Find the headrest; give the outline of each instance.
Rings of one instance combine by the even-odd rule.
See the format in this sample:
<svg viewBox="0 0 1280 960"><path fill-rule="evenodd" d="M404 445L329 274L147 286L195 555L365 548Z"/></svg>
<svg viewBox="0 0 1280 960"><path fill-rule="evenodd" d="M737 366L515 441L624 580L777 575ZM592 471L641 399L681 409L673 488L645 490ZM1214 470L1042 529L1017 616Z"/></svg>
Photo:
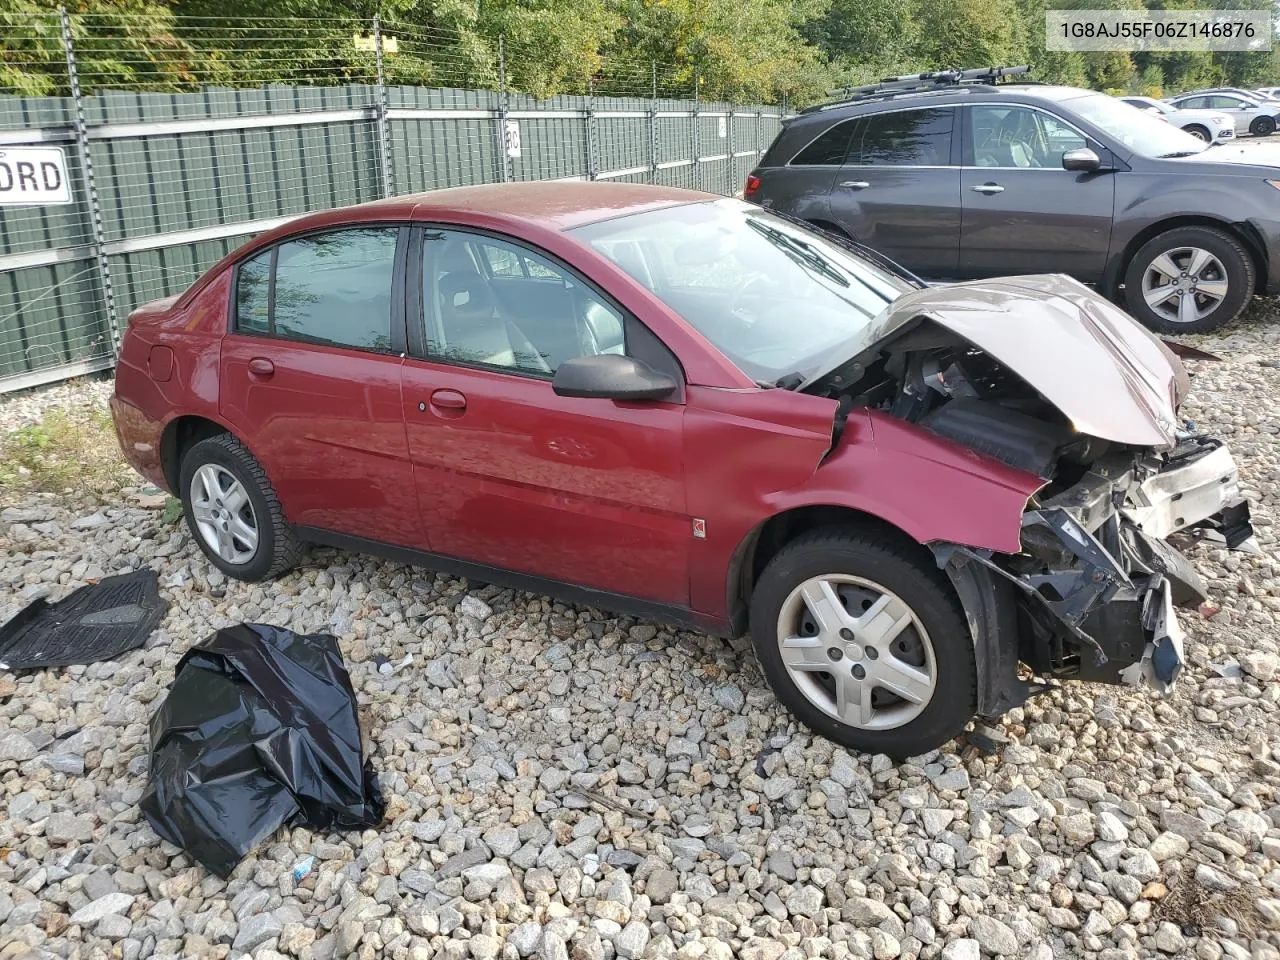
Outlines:
<svg viewBox="0 0 1280 960"><path fill-rule="evenodd" d="M473 269L469 271L461 270L446 274L440 279L439 288L443 314L447 318L463 320L492 318L494 311L494 302L491 293L481 274Z"/></svg>

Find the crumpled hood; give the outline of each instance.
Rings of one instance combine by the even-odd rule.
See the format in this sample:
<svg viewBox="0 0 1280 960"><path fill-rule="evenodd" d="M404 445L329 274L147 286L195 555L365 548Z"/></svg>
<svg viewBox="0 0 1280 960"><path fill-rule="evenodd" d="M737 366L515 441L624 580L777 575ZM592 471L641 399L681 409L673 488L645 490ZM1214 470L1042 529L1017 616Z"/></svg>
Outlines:
<svg viewBox="0 0 1280 960"><path fill-rule="evenodd" d="M971 342L1017 374L1069 418L1077 431L1119 443L1164 448L1176 443L1177 407L1190 385L1183 363L1161 342L1127 314L1079 282L1060 274L986 280L929 287L903 296L889 306L883 328L891 331L922 315Z"/></svg>

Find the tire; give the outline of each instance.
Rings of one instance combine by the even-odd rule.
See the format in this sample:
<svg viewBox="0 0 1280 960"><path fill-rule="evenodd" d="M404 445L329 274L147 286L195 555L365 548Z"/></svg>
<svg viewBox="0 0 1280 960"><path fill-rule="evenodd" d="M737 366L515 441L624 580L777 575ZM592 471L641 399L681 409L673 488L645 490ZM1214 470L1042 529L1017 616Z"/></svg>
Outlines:
<svg viewBox="0 0 1280 960"><path fill-rule="evenodd" d="M948 583L932 564L922 563L881 536L858 531L833 529L805 534L783 547L767 565L751 597L750 632L760 666L776 696L800 722L824 737L851 749L903 758L927 753L958 735L975 714L977 680L973 645L966 621ZM799 591L816 589L822 599L833 595L812 585L825 577L843 581L833 586L843 610L829 609L832 619L849 625L845 637L817 628L811 603ZM876 685L877 678L893 683L920 676L932 677L931 689L915 703ZM887 604L881 614L869 623L851 624L849 619L878 603ZM873 641L867 638L879 624L904 624L900 631ZM842 706L835 693L838 676L850 693ZM869 716L857 712L867 696L873 698ZM785 660L783 634L791 634L796 643L787 644ZM918 680L912 680L914 695L923 691ZM843 705L846 717L835 715Z"/></svg>
<svg viewBox="0 0 1280 960"><path fill-rule="evenodd" d="M1182 128L1187 133L1206 143L1212 143L1212 135L1206 127L1198 124L1191 124Z"/></svg>
<svg viewBox="0 0 1280 960"><path fill-rule="evenodd" d="M266 580L277 576L296 565L301 557L301 547L290 525L286 522L281 504L263 468L242 443L230 434L220 434L197 442L185 452L181 461L179 490L188 527L194 539L213 565L230 577L247 582ZM219 529L229 535L227 540L231 545L225 557L210 539L217 538ZM233 482L238 485L244 497L223 499L223 494L234 492ZM250 531L256 535L251 546L248 537ZM221 513L221 517L209 515L210 510Z"/></svg>
<svg viewBox="0 0 1280 960"><path fill-rule="evenodd" d="M1267 116L1261 116L1254 119L1250 125L1250 133L1259 137L1265 137L1270 135L1276 130L1276 122L1274 118Z"/></svg>
<svg viewBox="0 0 1280 960"><path fill-rule="evenodd" d="M1126 267L1124 277L1126 306L1131 314L1150 329L1163 333L1203 333L1218 329L1236 318L1248 304L1255 287L1255 267L1250 254L1235 236L1219 228L1194 226L1175 228L1155 237L1138 249ZM1162 302L1154 302L1163 287L1168 287L1170 292ZM1198 277L1185 277L1198 263L1202 264ZM1191 293L1191 306L1184 311L1187 293ZM1221 292L1223 296L1215 303L1214 297Z"/></svg>

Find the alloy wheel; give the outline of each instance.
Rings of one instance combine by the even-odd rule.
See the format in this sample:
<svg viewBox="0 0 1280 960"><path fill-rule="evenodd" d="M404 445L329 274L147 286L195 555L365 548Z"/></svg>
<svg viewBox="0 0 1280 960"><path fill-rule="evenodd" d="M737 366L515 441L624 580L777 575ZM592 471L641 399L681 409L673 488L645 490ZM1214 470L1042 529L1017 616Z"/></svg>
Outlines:
<svg viewBox="0 0 1280 960"><path fill-rule="evenodd" d="M910 606L893 592L871 580L844 574L831 574L808 579L790 592L780 611L777 627L778 646L784 666L798 689L813 705L846 725L868 730L890 730L913 721L928 706L937 688L937 671L933 647L925 628Z"/></svg>
<svg viewBox="0 0 1280 960"><path fill-rule="evenodd" d="M192 478L189 493L192 514L199 532L207 547L229 564L244 564L252 560L258 548L259 536L257 521L247 491L231 472L216 464L206 463L197 470Z"/></svg>
<svg viewBox="0 0 1280 960"><path fill-rule="evenodd" d="M1219 307L1229 292L1226 269L1220 260L1207 250L1197 247L1178 247L1160 254L1149 264L1143 274L1142 293L1147 305L1163 319L1171 323L1190 324L1202 320Z"/></svg>

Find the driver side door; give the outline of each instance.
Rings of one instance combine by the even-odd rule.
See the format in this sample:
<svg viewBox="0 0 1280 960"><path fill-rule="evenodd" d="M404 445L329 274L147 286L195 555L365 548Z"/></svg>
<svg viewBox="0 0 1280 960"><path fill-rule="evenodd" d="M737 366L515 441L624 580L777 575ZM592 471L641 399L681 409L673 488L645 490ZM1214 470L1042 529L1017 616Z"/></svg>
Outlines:
<svg viewBox="0 0 1280 960"><path fill-rule="evenodd" d="M1109 152L1059 117L1034 107L1003 103L969 105L959 109L964 140L964 166L961 172L962 218L960 245L960 275L967 278L1064 272L1085 283L1098 283L1104 271L1112 228L1115 173L1082 173L1062 169L1062 153L1087 146L1105 159Z"/></svg>
<svg viewBox="0 0 1280 960"><path fill-rule="evenodd" d="M536 590L539 579L679 606L688 606L691 521L686 508L683 465L684 377L676 358L648 329L569 266L513 238L469 229L424 227L416 230L409 254L407 296L409 352L402 371L403 411L420 515L433 553L479 566L524 574ZM551 387L556 366L573 356L610 352L637 356L683 385L672 401L631 402L558 396Z"/></svg>

